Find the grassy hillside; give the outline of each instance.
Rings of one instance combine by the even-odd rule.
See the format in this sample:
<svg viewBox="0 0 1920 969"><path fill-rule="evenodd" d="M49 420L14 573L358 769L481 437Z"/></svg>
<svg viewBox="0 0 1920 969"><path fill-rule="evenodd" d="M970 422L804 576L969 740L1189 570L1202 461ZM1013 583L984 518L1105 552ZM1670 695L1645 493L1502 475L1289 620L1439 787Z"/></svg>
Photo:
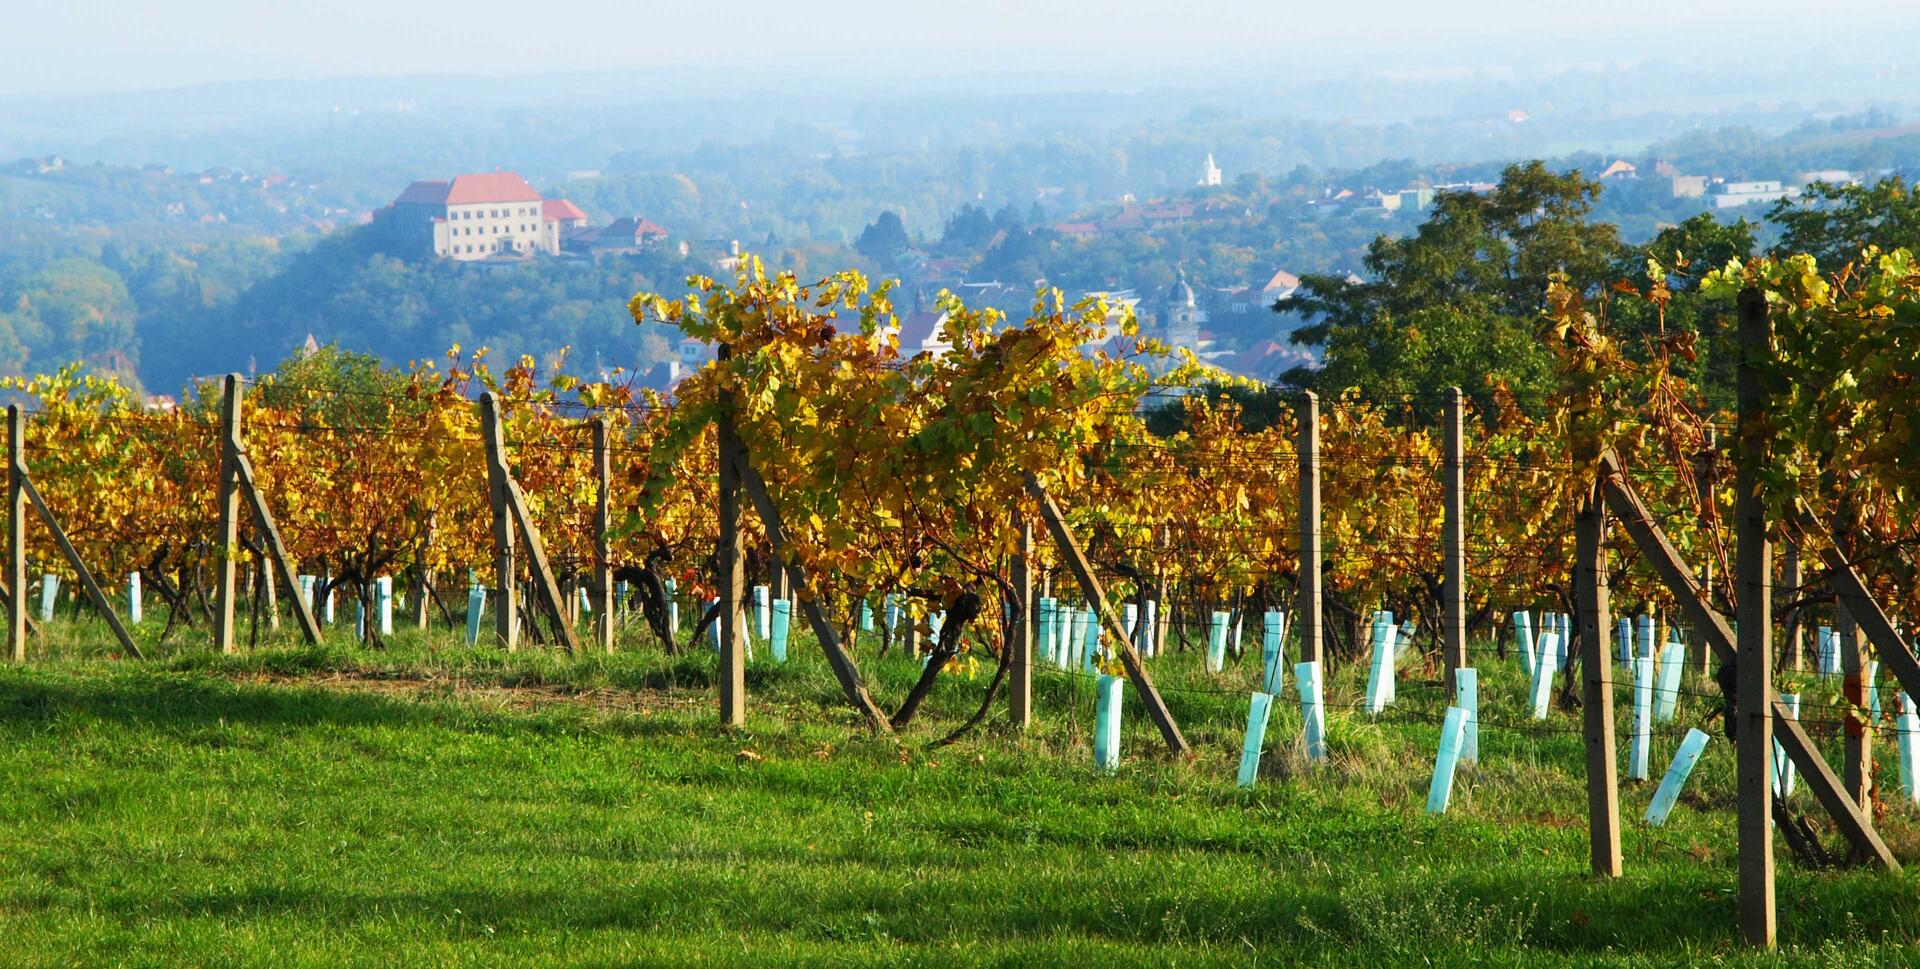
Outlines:
<svg viewBox="0 0 1920 969"><path fill-rule="evenodd" d="M805 644L786 667L753 663L749 723L737 732L714 726L710 655L667 658L651 645L577 661L531 651L513 655L408 633L387 649L270 647L236 660L173 650L144 665L99 657L99 630L56 623L34 664L0 670L0 929L9 965L764 965L1747 964L1735 927L1732 749L1718 733L1667 827L1640 823L1652 784L1622 787L1627 877L1608 883L1588 878L1577 715L1560 710L1542 727L1525 718L1519 671L1484 656L1482 765L1462 771L1448 816L1423 814L1442 698L1423 669L1403 673L1399 703L1377 722L1352 710L1365 670L1334 673L1331 764L1307 765L1296 743L1301 717L1290 687L1276 710L1259 788L1238 792L1232 781L1257 657L1219 677L1200 673L1194 653L1165 656L1154 668L1199 755L1186 762L1166 757L1130 694L1121 770L1103 777L1090 764L1091 682L1048 672L1035 684L1039 726L1025 737L989 728L945 749L927 747L975 706L986 674L939 687L916 726L896 741L865 733L842 707L826 667ZM1920 893L1911 874L1801 871L1780 852L1781 954L1755 964L1884 965L1920 962ZM1916 811L1897 800L1889 757L1883 830L1904 859L1920 858ZM883 704L904 695L915 661L864 657ZM1714 727L1708 700L1684 696L1679 724ZM1651 758L1658 778L1678 739L1662 724Z"/></svg>

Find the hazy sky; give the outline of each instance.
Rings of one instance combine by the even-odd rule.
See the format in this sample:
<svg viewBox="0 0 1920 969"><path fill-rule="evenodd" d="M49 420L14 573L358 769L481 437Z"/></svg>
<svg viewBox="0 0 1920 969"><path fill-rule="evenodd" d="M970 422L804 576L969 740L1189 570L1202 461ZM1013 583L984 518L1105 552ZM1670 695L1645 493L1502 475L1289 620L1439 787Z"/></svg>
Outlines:
<svg viewBox="0 0 1920 969"><path fill-rule="evenodd" d="M1337 53L1349 64L1356 52L1375 51L1379 65L1498 67L1509 57L1563 64L1632 57L1641 52L1740 59L1739 41L1770 38L1774 45L1811 38L1835 48L1850 36L1883 41L1890 29L1920 27L1920 5L1908 0L1871 0L1840 5L1786 0L1611 0L1603 4L1477 0L1213 0L1114 0L1080 4L962 0L934 3L872 0L679 2L600 0L141 0L14 0L0 19L0 94L146 89L215 81L457 72L499 76L577 69L685 68L713 73L717 85L733 65L790 66L883 78L890 73L961 76L1031 68L1085 73L1091 83L1123 84L1130 70L1191 72L1202 79L1210 65L1281 68Z"/></svg>

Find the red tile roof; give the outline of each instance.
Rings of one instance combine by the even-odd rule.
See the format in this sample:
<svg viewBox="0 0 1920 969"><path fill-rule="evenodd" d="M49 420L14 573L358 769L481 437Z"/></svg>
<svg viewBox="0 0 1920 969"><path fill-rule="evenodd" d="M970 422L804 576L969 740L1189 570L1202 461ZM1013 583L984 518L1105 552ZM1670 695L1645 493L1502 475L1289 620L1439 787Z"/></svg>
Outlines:
<svg viewBox="0 0 1920 969"><path fill-rule="evenodd" d="M1629 176L1636 174L1636 167L1623 159L1618 159L1613 162L1598 176L1602 179Z"/></svg>
<svg viewBox="0 0 1920 969"><path fill-rule="evenodd" d="M543 201L542 196L517 173L507 172L459 175L453 180L447 195L446 204L454 205Z"/></svg>
<svg viewBox="0 0 1920 969"><path fill-rule="evenodd" d="M543 202L542 215L543 219L549 221L560 221L585 220L589 217L568 199L548 199Z"/></svg>
<svg viewBox="0 0 1920 969"><path fill-rule="evenodd" d="M445 205L462 205L543 201L542 196L518 174L509 172L458 175L451 182L442 180L427 180L412 182L396 200L394 204Z"/></svg>
<svg viewBox="0 0 1920 969"><path fill-rule="evenodd" d="M1274 274L1265 284L1262 288L1263 291L1296 289L1301 285L1298 277L1283 270L1277 270Z"/></svg>
<svg viewBox="0 0 1920 969"><path fill-rule="evenodd" d="M412 183L394 201L394 205L485 205L491 201L543 201L531 185L510 171L494 171L485 175L460 175L449 182L442 180L426 180Z"/></svg>
<svg viewBox="0 0 1920 969"><path fill-rule="evenodd" d="M637 217L627 217L615 221L605 228L603 236L610 237L637 238L645 236L666 237L668 234L665 229L648 219Z"/></svg>

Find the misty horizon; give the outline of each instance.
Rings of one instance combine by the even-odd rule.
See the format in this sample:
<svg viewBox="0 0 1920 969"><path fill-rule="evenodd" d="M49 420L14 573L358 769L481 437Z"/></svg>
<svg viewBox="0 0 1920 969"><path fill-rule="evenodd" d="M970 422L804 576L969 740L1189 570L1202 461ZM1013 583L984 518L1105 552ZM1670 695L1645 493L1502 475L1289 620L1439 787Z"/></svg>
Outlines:
<svg viewBox="0 0 1920 969"><path fill-rule="evenodd" d="M768 0L729 5L724 15L678 7L577 3L544 12L527 30L525 9L491 0L393 5L364 0L272 5L201 0L161 9L43 5L16 12L0 47L0 96L8 99L155 92L211 85L285 81L331 82L456 77L504 79L639 72L671 77L676 88L722 95L736 79L845 85L850 96L894 91L900 84L991 91L1008 79L1097 90L1198 86L1255 79L1284 83L1329 76L1417 77L1507 76L1679 60L1707 69L1762 69L1766 57L1791 51L1797 68L1896 70L1913 62L1920 12L1890 4L1852 5L1810 17L1796 3L1704 1L1682 11L1648 0L1611 4L1606 18L1478 0L1452 5L1444 16L1399 0L1375 0L1333 8L1228 2L1188 10L1132 0L1107 7L1097 19L1067 8L1030 10L992 2L963 2L921 10L849 0L814 5L804 17Z"/></svg>

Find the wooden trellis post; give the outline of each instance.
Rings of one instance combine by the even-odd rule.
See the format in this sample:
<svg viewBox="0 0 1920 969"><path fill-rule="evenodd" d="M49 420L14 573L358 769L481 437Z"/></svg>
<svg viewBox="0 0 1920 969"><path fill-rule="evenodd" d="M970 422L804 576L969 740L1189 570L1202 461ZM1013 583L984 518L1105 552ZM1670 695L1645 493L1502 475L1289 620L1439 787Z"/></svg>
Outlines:
<svg viewBox="0 0 1920 969"><path fill-rule="evenodd" d="M1618 877L1622 872L1613 688L1611 679L1614 661L1602 644L1610 631L1609 574L1605 539L1607 523L1605 506L1596 485L1585 498L1576 519L1577 570L1575 583L1579 606L1583 658L1583 708L1589 812L1591 868L1596 875Z"/></svg>
<svg viewBox="0 0 1920 969"><path fill-rule="evenodd" d="M1775 943L1776 922L1771 813L1773 748L1773 719L1770 698L1772 667L1772 562L1765 501L1759 492L1771 445L1763 423L1769 399L1759 359L1771 354L1771 326L1765 297L1756 289L1748 288L1738 298L1738 322L1741 352L1736 372L1738 423L1735 472L1737 544L1738 617L1736 679L1737 820L1740 882L1739 907L1743 933L1749 944L1770 949Z"/></svg>
<svg viewBox="0 0 1920 969"><path fill-rule="evenodd" d="M27 469L24 446L24 415L17 404L8 406L9 446L9 554L8 568L11 590L18 590L11 598L9 637L12 657L16 663L26 659L25 549L24 545L25 509L22 499L31 504L70 566L77 575L91 603L129 654L144 659L143 654L120 621L111 604L33 483Z"/></svg>
<svg viewBox="0 0 1920 969"><path fill-rule="evenodd" d="M1319 662L1323 660L1321 510L1318 397L1313 391L1304 391L1298 409L1298 505L1299 523L1297 627L1301 637L1300 662Z"/></svg>
<svg viewBox="0 0 1920 969"><path fill-rule="evenodd" d="M1444 421L1444 458L1443 471L1445 498L1443 533L1444 555L1443 649L1445 654L1446 680L1450 700L1457 700L1458 678L1456 672L1468 665L1466 654L1466 560L1464 472L1464 408L1462 391L1457 387L1448 388Z"/></svg>
<svg viewBox="0 0 1920 969"><path fill-rule="evenodd" d="M1009 718L1015 727L1023 729L1031 724L1033 656L1034 641L1032 623L1034 597L1032 576L1033 536L1032 524L1016 514L1020 529L1019 549L1011 561L1011 581L1016 599L1012 604L1011 655L1008 659ZM1142 614L1136 621L1144 624L1146 617Z"/></svg>
<svg viewBox="0 0 1920 969"><path fill-rule="evenodd" d="M25 495L26 469L24 443L24 417L17 404L8 407L8 541L6 582L9 598L8 646L11 660L17 664L26 660L27 626L25 535Z"/></svg>
<svg viewBox="0 0 1920 969"><path fill-rule="evenodd" d="M1170 750L1182 755L1191 749L1128 639L1124 626L1111 608L1101 583L1073 537L1059 508L1034 475L1025 475L1025 489L1038 503L1043 518L1064 560L1095 607L1100 622L1114 642L1128 676L1139 693L1150 719L1155 723Z"/></svg>
<svg viewBox="0 0 1920 969"><path fill-rule="evenodd" d="M595 567L593 596L595 600L597 630L600 647L610 653L615 649L616 609L610 536L611 526L611 469L608 419L602 414L593 423L594 466L597 488L595 523Z"/></svg>
<svg viewBox="0 0 1920 969"><path fill-rule="evenodd" d="M488 454L490 483L495 502L494 515L496 542L501 536L503 515L523 534L527 547L529 563L539 596L545 600L556 636L569 654L578 654L578 646L574 629L567 617L565 600L551 568L541 535L529 512L525 500L506 460L504 433L498 398L492 391L486 391L481 398L482 421ZM505 561L508 571L502 578L503 587L511 588L511 543L503 549L496 548L496 562ZM509 527L503 531L510 541L513 533Z"/></svg>
<svg viewBox="0 0 1920 969"><path fill-rule="evenodd" d="M719 538L716 558L719 570L719 617L721 642L718 675L720 718L723 725L742 726L745 710L743 601L745 597L744 556L741 537L741 474L746 463L745 452L734 425L732 396L723 393L716 427L718 470L718 518ZM723 343L718 350L718 359L723 362L731 358L731 348Z"/></svg>
<svg viewBox="0 0 1920 969"><path fill-rule="evenodd" d="M237 468L241 439L242 401L237 374L228 374L224 379L222 407L218 495L219 524L216 575L216 591L214 636L216 648L224 654L236 652L236 588L241 496Z"/></svg>

